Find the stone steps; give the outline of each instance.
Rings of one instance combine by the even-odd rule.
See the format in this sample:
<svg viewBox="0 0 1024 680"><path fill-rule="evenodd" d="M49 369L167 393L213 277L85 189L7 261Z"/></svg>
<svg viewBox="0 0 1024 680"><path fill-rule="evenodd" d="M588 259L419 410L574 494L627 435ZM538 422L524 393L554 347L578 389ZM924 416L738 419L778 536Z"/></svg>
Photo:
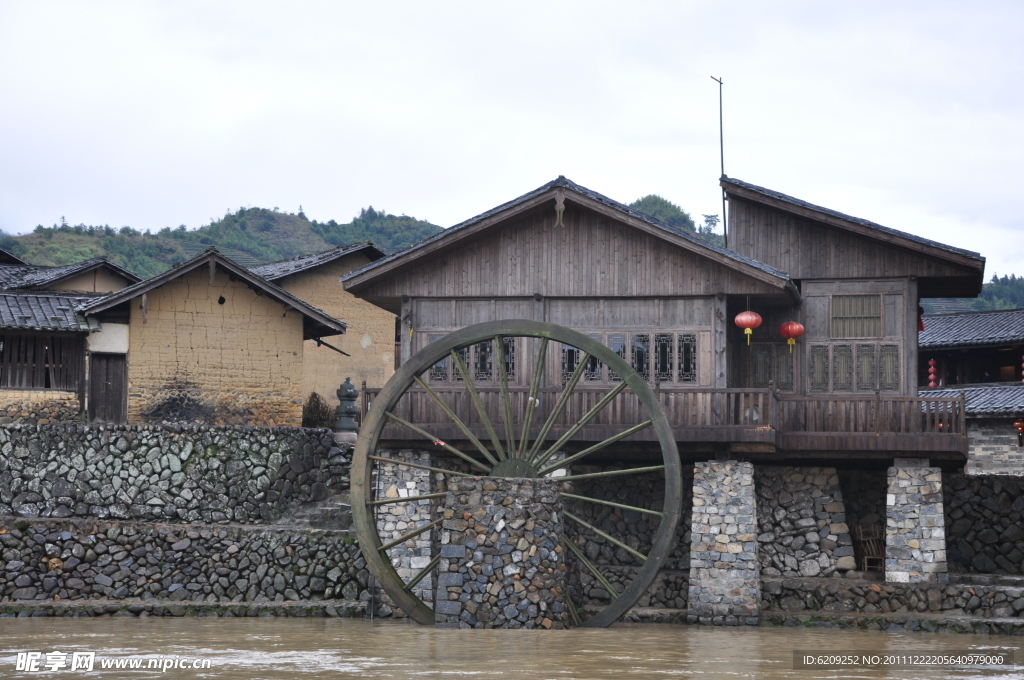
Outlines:
<svg viewBox="0 0 1024 680"><path fill-rule="evenodd" d="M347 530L352 527L351 509L349 501L349 492L347 491L336 493L319 502L302 505L280 518L276 523L294 526L305 526L322 529Z"/></svg>
<svg viewBox="0 0 1024 680"><path fill-rule="evenodd" d="M761 626L880 630L892 632L917 631L957 633L1024 635L1024 618L993 618L966 616L953 616L939 613L891 614L854 614L819 611L797 613L772 610L761 612Z"/></svg>

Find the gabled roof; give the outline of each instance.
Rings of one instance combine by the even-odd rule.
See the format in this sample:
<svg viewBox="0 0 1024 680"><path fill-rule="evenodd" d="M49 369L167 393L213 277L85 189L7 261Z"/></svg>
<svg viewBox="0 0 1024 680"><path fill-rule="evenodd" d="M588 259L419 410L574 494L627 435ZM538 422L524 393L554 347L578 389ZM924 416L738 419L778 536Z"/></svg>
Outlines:
<svg viewBox="0 0 1024 680"><path fill-rule="evenodd" d="M141 280L138 276L104 258L96 258L72 264L59 266L15 265L0 265L0 290L15 290L34 289L53 284L65 279L103 267L109 268L132 282L137 282Z"/></svg>
<svg viewBox="0 0 1024 680"><path fill-rule="evenodd" d="M209 248L204 253L161 274L81 305L78 309L87 315L92 315L128 301L196 269L207 266L212 272L217 266L246 283L249 287L273 297L286 306L293 308L304 315L304 339L324 337L346 333L347 324L336 319L220 254L215 248Z"/></svg>
<svg viewBox="0 0 1024 680"><path fill-rule="evenodd" d="M411 247L371 263L342 277L347 287L362 285L372 278L384 275L417 259L476 235L481 231L554 198L557 190L565 191L565 200L608 214L612 213L619 220L678 246L688 249L758 279L787 290L794 296L798 296L795 286L786 273L765 264L705 241L692 232L674 227L594 191L572 182L563 175L519 197L442 231Z"/></svg>
<svg viewBox="0 0 1024 680"><path fill-rule="evenodd" d="M27 264L25 261L6 250L0 248L0 264Z"/></svg>
<svg viewBox="0 0 1024 680"><path fill-rule="evenodd" d="M87 297L67 295L24 292L25 293L0 292L0 329L6 329L26 331L47 331L86 332L99 330L100 324L77 311L76 307L92 299Z"/></svg>
<svg viewBox="0 0 1024 680"><path fill-rule="evenodd" d="M957 387L936 390L930 389L921 391L920 396L926 398L954 398L959 397L961 392L965 393L967 415L973 417L996 416L1013 416L1024 415L1024 384L1000 384Z"/></svg>
<svg viewBox="0 0 1024 680"><path fill-rule="evenodd" d="M336 260L347 255L355 253L364 253L372 262L385 257L385 253L376 248L370 241L338 246L331 249L311 254L248 267L249 270L270 281L274 281Z"/></svg>
<svg viewBox="0 0 1024 680"><path fill-rule="evenodd" d="M898 245L967 267L983 269L986 260L979 253L954 247L890 228L879 224L807 202L782 193L722 175L719 185L729 194L779 209L868 237Z"/></svg>
<svg viewBox="0 0 1024 680"><path fill-rule="evenodd" d="M962 313L928 316L924 317L925 330L919 334L918 342L919 348L949 348L996 345L1001 344L1024 343L1024 309Z"/></svg>

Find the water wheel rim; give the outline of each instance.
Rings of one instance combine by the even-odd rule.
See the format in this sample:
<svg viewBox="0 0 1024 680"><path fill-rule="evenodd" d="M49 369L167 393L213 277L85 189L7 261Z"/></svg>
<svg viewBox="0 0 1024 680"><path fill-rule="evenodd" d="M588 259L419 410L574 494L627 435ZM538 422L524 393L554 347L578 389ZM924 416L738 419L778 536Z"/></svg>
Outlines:
<svg viewBox="0 0 1024 680"><path fill-rule="evenodd" d="M582 625L590 627L604 627L616 621L638 601L654 581L673 548L681 515L682 487L681 465L674 433L665 412L651 387L620 355L591 337L562 326L530 320L501 320L472 325L448 334L417 352L401 365L374 399L361 425L353 457L351 476L351 510L361 551L370 572L388 595L412 619L423 625L434 624L434 610L404 587L404 582L382 549L384 545L378 532L369 494L372 470L369 457L375 453L391 410L422 374L453 351L499 337L544 338L583 350L609 367L631 389L647 412L661 449L665 487L662 517L647 558L628 586L606 606Z"/></svg>

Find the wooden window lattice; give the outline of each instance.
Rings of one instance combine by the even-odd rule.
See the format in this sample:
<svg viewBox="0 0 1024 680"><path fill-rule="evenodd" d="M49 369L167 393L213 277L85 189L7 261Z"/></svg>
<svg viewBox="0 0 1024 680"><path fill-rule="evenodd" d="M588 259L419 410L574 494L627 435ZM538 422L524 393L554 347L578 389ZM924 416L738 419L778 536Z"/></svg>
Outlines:
<svg viewBox="0 0 1024 680"><path fill-rule="evenodd" d="M780 390L789 391L794 389L794 354L790 352L788 344L775 344L775 368L774 375L775 387Z"/></svg>
<svg viewBox="0 0 1024 680"><path fill-rule="evenodd" d="M584 371L583 380L587 382L598 382L603 380L603 372L604 366L602 362L595 357L588 358L588 364ZM603 344L603 337L598 334L590 334L589 337Z"/></svg>
<svg viewBox="0 0 1024 680"><path fill-rule="evenodd" d="M678 378L679 382L696 382L698 378L697 369L697 334L689 333L678 334Z"/></svg>
<svg viewBox="0 0 1024 680"><path fill-rule="evenodd" d="M876 374L875 345L869 344L857 344L856 349L857 364L856 373L857 390L872 390L876 389Z"/></svg>
<svg viewBox="0 0 1024 680"><path fill-rule="evenodd" d="M669 382L673 381L674 367L673 335L660 333L654 335L654 376L656 382Z"/></svg>
<svg viewBox="0 0 1024 680"><path fill-rule="evenodd" d="M896 391L900 389L899 350L899 345L882 345L880 348L879 375L880 389L884 391Z"/></svg>
<svg viewBox="0 0 1024 680"><path fill-rule="evenodd" d="M627 353L626 334L620 333L608 334L608 344L609 348L623 359L627 361ZM611 382L621 382L621 377L609 368L608 373L608 380Z"/></svg>
<svg viewBox="0 0 1024 680"><path fill-rule="evenodd" d="M851 345L837 345L833 347L833 369L832 374L833 390L838 391L847 391L853 389L853 349Z"/></svg>
<svg viewBox="0 0 1024 680"><path fill-rule="evenodd" d="M772 371L772 363L773 345L761 343L763 344L756 344L751 347L752 358L753 388L766 388L771 379Z"/></svg>
<svg viewBox="0 0 1024 680"><path fill-rule="evenodd" d="M633 368L645 382L650 380L650 334L631 334L631 340L630 351Z"/></svg>
<svg viewBox="0 0 1024 680"><path fill-rule="evenodd" d="M882 336L882 314L881 295L835 295L831 297L832 307L832 330L831 337L836 338L870 338Z"/></svg>
<svg viewBox="0 0 1024 680"><path fill-rule="evenodd" d="M822 345L818 345L810 347L810 368L809 372L810 382L810 387L812 391L828 391L829 387L829 367L828 346Z"/></svg>

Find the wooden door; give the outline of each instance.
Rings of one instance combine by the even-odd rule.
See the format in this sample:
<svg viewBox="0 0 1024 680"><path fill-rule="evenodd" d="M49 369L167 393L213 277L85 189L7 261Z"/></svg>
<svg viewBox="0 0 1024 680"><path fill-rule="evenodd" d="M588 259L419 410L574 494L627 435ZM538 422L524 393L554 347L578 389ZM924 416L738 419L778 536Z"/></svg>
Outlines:
<svg viewBox="0 0 1024 680"><path fill-rule="evenodd" d="M88 407L90 422L124 423L126 419L126 398L127 394L126 354L92 354L90 360Z"/></svg>

